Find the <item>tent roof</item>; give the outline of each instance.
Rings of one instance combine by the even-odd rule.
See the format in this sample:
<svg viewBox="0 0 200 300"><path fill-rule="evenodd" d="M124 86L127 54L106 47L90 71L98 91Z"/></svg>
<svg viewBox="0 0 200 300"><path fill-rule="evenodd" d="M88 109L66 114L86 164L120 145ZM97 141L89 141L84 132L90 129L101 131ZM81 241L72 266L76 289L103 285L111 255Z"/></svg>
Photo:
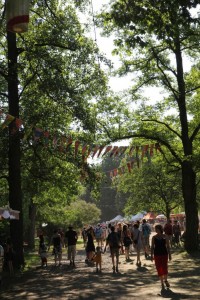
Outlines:
<svg viewBox="0 0 200 300"><path fill-rule="evenodd" d="M136 221L141 219L145 216L144 215L143 213L139 213L133 216L132 217L130 221Z"/></svg>
<svg viewBox="0 0 200 300"><path fill-rule="evenodd" d="M120 221L124 219L124 217L120 215L117 215L116 217L109 221L111 222L115 222Z"/></svg>

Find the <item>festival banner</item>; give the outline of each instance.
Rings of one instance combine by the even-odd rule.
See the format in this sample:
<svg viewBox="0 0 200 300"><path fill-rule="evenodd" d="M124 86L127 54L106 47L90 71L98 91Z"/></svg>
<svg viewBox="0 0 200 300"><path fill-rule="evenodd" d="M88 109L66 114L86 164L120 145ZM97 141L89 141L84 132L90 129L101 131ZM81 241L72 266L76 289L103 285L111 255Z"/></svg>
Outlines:
<svg viewBox="0 0 200 300"><path fill-rule="evenodd" d="M99 151L97 157L98 159L101 154L104 148L104 146L100 146L99 149ZM102 156L103 156L103 155L102 154Z"/></svg>
<svg viewBox="0 0 200 300"><path fill-rule="evenodd" d="M78 153L78 149L80 144L80 141L75 141L75 151L74 155L75 159Z"/></svg>
<svg viewBox="0 0 200 300"><path fill-rule="evenodd" d="M100 147L99 145L96 145L93 151L92 158L94 158L95 154L96 154Z"/></svg>
<svg viewBox="0 0 200 300"><path fill-rule="evenodd" d="M102 157L106 155L112 148L112 146L107 146L104 153L103 153Z"/></svg>
<svg viewBox="0 0 200 300"><path fill-rule="evenodd" d="M15 117L9 114L8 113L5 120L2 124L2 129L5 129L15 118Z"/></svg>
<svg viewBox="0 0 200 300"><path fill-rule="evenodd" d="M118 148L118 146L114 146L112 150L111 149L110 157L112 157L114 155Z"/></svg>

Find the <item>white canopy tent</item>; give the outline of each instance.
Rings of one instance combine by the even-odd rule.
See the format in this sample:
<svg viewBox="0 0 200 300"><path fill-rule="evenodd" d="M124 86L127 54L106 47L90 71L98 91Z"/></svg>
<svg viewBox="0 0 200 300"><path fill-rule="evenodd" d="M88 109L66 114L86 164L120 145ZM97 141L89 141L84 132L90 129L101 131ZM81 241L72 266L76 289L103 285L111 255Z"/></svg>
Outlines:
<svg viewBox="0 0 200 300"><path fill-rule="evenodd" d="M123 221L124 217L120 215L117 215L116 217L109 221L109 223L120 222L118 221Z"/></svg>
<svg viewBox="0 0 200 300"><path fill-rule="evenodd" d="M140 220L139 221L142 219L143 219L144 215L143 213L139 213L134 216L131 216L133 217L129 220L133 222L136 221Z"/></svg>

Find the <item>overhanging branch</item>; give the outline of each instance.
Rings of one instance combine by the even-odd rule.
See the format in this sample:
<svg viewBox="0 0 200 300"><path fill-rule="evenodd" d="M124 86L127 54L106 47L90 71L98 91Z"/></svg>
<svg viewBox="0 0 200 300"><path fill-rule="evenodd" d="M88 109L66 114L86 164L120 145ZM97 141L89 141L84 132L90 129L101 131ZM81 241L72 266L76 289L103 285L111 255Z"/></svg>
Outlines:
<svg viewBox="0 0 200 300"><path fill-rule="evenodd" d="M164 126L177 136L181 139L182 139L181 135L168 125L167 123L159 121L160 120L152 119L145 119L141 121L148 122L156 122L156 123L164 125Z"/></svg>

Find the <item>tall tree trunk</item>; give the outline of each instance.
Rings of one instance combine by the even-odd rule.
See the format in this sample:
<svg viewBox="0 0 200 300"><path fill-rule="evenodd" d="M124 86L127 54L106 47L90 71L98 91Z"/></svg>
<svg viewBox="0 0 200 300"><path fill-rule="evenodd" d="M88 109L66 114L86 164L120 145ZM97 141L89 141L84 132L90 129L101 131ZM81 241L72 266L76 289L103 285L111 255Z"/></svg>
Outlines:
<svg viewBox="0 0 200 300"><path fill-rule="evenodd" d="M30 223L28 233L28 244L30 249L35 249L35 231L36 215L36 206L31 200L31 204L29 208L29 215Z"/></svg>
<svg viewBox="0 0 200 300"><path fill-rule="evenodd" d="M24 264L23 243L23 224L22 201L21 182L20 159L20 139L19 134L12 135L13 124L11 123L9 127L9 191L9 203L11 208L20 211L20 215L19 220L10 220L10 232L11 238L16 255L15 256L15 264L18 266ZM18 84L17 61L18 52L17 54L16 37L15 33L7 32L8 54L8 92L9 108L9 112L12 116L19 117L19 107Z"/></svg>
<svg viewBox="0 0 200 300"><path fill-rule="evenodd" d="M192 168L192 163L188 161L184 161L182 167L182 187L185 206L186 220L186 231L185 248L188 252L192 252L198 249L198 227L199 223L198 216L198 207L196 199L196 175Z"/></svg>
<svg viewBox="0 0 200 300"><path fill-rule="evenodd" d="M186 100L186 96L184 76L182 56L180 40L178 36L176 43L176 52L177 74L177 78L179 95L177 100L180 114L181 132L182 141L185 159L183 161L181 166L182 168L182 189L185 207L186 221L186 235L185 248L188 252L192 252L198 249L198 207L196 197L196 174L193 168L192 159L193 149L193 145L189 135L189 131L187 115Z"/></svg>

